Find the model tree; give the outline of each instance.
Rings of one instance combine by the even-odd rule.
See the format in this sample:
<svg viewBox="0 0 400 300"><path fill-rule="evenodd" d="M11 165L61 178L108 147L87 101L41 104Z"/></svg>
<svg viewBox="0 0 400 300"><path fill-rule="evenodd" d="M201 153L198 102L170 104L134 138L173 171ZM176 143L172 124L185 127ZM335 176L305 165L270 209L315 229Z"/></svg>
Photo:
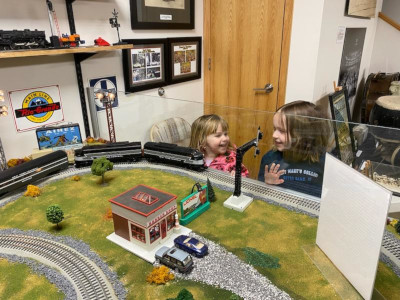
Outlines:
<svg viewBox="0 0 400 300"><path fill-rule="evenodd" d="M400 220L395 224L394 228L395 227L397 233L400 234Z"/></svg>
<svg viewBox="0 0 400 300"><path fill-rule="evenodd" d="M105 185L105 179L104 181L105 174L108 170L112 170L113 168L113 163L108 160L108 159L104 157L100 157L102 158L94 159L91 167L91 171L93 175L100 176L102 177L102 185Z"/></svg>
<svg viewBox="0 0 400 300"><path fill-rule="evenodd" d="M208 177L207 180L208 194L208 198L210 202L215 202L216 200L215 193L210 181Z"/></svg>
<svg viewBox="0 0 400 300"><path fill-rule="evenodd" d="M46 216L48 221L52 223L57 225L57 228L59 228L59 224L64 218L64 214L61 208L58 204L53 204L55 205L50 205L46 210Z"/></svg>
<svg viewBox="0 0 400 300"><path fill-rule="evenodd" d="M194 298L191 292L188 291L188 290L184 288L178 293L177 298L169 298L166 300L194 300Z"/></svg>

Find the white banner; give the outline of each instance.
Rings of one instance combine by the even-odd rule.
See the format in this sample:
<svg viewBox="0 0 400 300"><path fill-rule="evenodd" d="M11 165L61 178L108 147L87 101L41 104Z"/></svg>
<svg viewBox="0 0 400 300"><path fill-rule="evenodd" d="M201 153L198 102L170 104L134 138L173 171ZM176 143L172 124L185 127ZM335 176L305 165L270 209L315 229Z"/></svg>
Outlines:
<svg viewBox="0 0 400 300"><path fill-rule="evenodd" d="M60 90L58 85L54 85L52 86L48 86L12 91L9 92L9 96L17 132L29 131L42 126L62 122L64 118L61 102Z"/></svg>

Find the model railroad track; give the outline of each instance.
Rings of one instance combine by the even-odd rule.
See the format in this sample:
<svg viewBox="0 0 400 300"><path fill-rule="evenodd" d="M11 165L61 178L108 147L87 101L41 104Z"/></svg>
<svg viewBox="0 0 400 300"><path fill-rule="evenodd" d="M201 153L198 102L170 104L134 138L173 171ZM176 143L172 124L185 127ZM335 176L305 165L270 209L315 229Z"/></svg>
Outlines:
<svg viewBox="0 0 400 300"><path fill-rule="evenodd" d="M75 288L77 293L78 299L117 299L111 287L107 282L106 276L90 260L71 248L57 242L42 238L26 235L8 235L0 235L0 252L33 258L42 261L46 264L56 267L63 275L69 279Z"/></svg>
<svg viewBox="0 0 400 300"><path fill-rule="evenodd" d="M265 201L270 201L289 208L294 208L304 212L315 216L319 216L320 206L319 199L311 196L304 196L293 193L289 193L282 189L275 187L270 187L256 180L246 178L242 178L242 192ZM234 185L234 177L224 172L212 169L207 169L203 171L196 171L169 165L148 162L145 160L133 163L117 163L113 165L115 169L147 168L164 170L171 173L176 173L188 176L197 180L206 181L208 177L214 185L218 185L224 189L233 191ZM397 238L389 236L386 231L382 244L382 253L389 257L392 262L400 269L400 242ZM77 174L82 174L90 172L90 167L77 169L72 167L44 181L49 182Z"/></svg>

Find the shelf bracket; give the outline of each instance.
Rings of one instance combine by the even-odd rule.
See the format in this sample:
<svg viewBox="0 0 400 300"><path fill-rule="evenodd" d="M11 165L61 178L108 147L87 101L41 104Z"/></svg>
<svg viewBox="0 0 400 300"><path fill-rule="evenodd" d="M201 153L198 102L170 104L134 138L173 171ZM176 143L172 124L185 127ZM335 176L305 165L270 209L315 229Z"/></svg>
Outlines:
<svg viewBox="0 0 400 300"><path fill-rule="evenodd" d="M96 54L97 53L76 53L75 55L74 53L75 60L79 62L80 63L90 57Z"/></svg>

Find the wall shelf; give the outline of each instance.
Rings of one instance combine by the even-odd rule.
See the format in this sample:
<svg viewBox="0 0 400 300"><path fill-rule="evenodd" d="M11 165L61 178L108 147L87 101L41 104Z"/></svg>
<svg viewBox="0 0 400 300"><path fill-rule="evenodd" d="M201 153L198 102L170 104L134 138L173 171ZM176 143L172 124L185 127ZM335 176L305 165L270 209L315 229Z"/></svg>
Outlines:
<svg viewBox="0 0 400 300"><path fill-rule="evenodd" d="M133 48L133 44L128 44L124 45L104 46L82 46L73 48L55 49L43 49L21 50L14 50L0 51L0 58L12 58L22 57L45 56L50 56L67 54L88 53L93 53L112 51L123 49L128 49Z"/></svg>

